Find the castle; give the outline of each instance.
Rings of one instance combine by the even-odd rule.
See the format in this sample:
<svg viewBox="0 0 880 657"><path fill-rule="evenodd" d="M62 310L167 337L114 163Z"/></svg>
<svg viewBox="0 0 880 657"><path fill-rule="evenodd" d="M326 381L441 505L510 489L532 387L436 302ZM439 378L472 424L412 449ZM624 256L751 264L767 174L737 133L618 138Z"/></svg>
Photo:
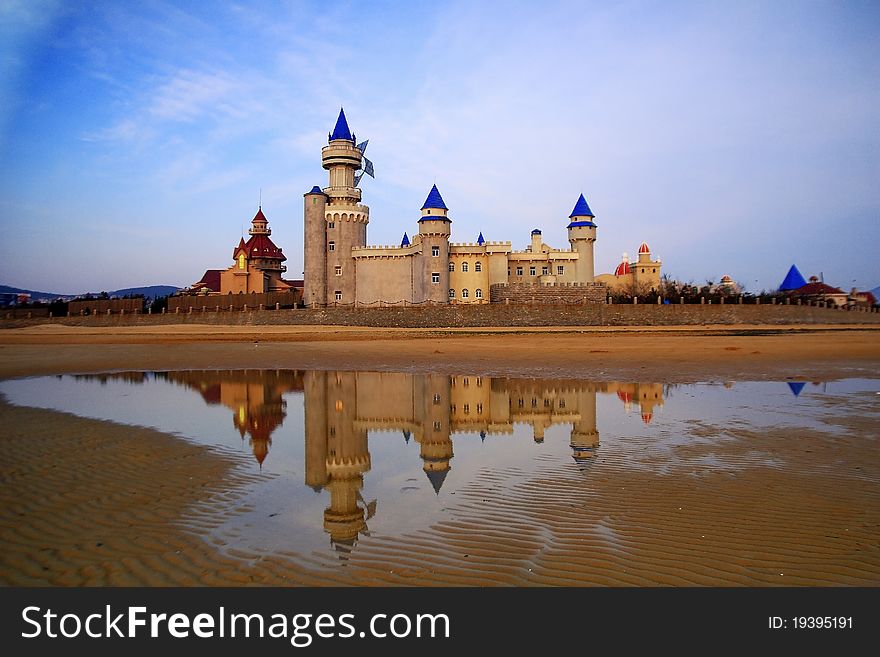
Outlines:
<svg viewBox="0 0 880 657"><path fill-rule="evenodd" d="M260 294L302 290L302 302L309 307L336 305L479 304L504 301L550 303L604 303L610 293L639 295L660 287L661 261L653 258L647 243L640 244L637 261L630 263L626 255L613 273L594 276L594 245L598 235L595 216L581 193L567 223L569 249L556 249L543 242L541 229L531 230L530 243L522 252L513 249L510 241L485 241L481 232L474 243L450 243L451 221L448 208L435 184L422 205L417 234L410 240L406 232L398 246L367 246L369 207L361 203L363 193L357 185L364 169L363 144L357 145L342 109L322 154L322 165L329 173L329 187L314 186L304 197L304 281L284 279L286 255L271 241L268 223L261 206L252 221L249 241L242 238L233 251L233 264L226 270L209 270L186 291L190 294Z"/></svg>
<svg viewBox="0 0 880 657"><path fill-rule="evenodd" d="M341 110L327 145L322 150L322 165L329 173L329 187L314 186L304 197L304 303L308 306L449 303L485 303L510 299L512 291L554 287L553 300L575 302L604 302L608 291L646 291L659 288L661 261L652 259L647 243L641 245L637 262L629 263L626 257L613 274L594 276L594 249L597 228L595 217L582 193L578 199L567 223L569 249L554 249L543 242L541 230L533 229L529 246L523 251L514 251L509 241L485 241L481 233L475 243L450 243L451 225L449 210L435 184L422 207L417 232L411 240L405 232L399 246L367 246L369 207L363 204L357 174L363 167L363 155Z"/></svg>

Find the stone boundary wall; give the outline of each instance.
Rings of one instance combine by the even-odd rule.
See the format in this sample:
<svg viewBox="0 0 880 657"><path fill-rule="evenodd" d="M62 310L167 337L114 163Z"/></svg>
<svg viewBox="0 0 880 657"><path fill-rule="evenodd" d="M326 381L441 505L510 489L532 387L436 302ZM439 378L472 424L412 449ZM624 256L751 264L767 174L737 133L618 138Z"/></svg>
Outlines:
<svg viewBox="0 0 880 657"><path fill-rule="evenodd" d="M490 302L495 303L541 304L605 304L607 292L605 284L601 283L566 284L545 285L538 283L503 283L490 285Z"/></svg>
<svg viewBox="0 0 880 657"><path fill-rule="evenodd" d="M77 300L69 302L68 307L68 312L72 315L80 315L84 313L97 314L107 314L108 311L113 314L123 313L130 314L142 312L144 302L144 298L132 298L128 299L103 299Z"/></svg>
<svg viewBox="0 0 880 657"><path fill-rule="evenodd" d="M250 310L259 309L261 305L266 309L274 309L277 303L281 308L292 308L294 304L302 305L302 293L299 289L291 292L248 293L239 294L185 295L172 296L168 298L168 313L189 313L191 307L193 312L202 312L231 311L241 311L246 307Z"/></svg>
<svg viewBox="0 0 880 657"><path fill-rule="evenodd" d="M786 325L795 324L868 324L880 326L880 312L851 311L805 306L767 305L699 305L597 304L557 306L512 304L452 305L443 304L416 308L338 308L220 312L167 313L162 314L70 316L65 318L13 319L0 321L0 327L8 328L46 323L83 326L145 326L171 324L258 325L335 325L379 327L426 328L464 327L617 326L735 325L742 324Z"/></svg>
<svg viewBox="0 0 880 657"><path fill-rule="evenodd" d="M46 318L49 317L49 309L46 305L41 307L19 308L5 308L0 311L0 316L4 319L42 318Z"/></svg>

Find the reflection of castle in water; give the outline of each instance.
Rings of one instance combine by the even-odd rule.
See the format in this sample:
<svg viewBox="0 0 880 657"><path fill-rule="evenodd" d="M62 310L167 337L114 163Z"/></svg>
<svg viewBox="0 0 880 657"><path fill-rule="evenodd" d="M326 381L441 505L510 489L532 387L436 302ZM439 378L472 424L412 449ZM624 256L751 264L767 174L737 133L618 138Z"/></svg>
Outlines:
<svg viewBox="0 0 880 657"><path fill-rule="evenodd" d="M233 410L233 423L243 439L247 434L254 456L261 467L271 447L271 434L286 418L285 393L304 391L305 432L305 483L317 491L328 490L331 500L324 513L324 527L337 549L349 551L375 511L375 502L368 504L362 499L363 475L372 468L367 436L369 431L398 431L419 445L422 468L438 496L454 460L453 435L476 434L483 440L489 435L511 435L516 424L530 424L535 442L542 444L546 430L554 425L571 425L570 444L574 461L581 465L591 462L601 441L596 426L597 393L616 394L628 412L637 404L643 422L650 423L655 407L664 404L664 385L659 383L629 383L571 380L511 379L474 376L421 375L404 373L268 370L204 370L147 374L127 373L82 377L96 380L119 379L142 384L149 376L197 390L208 405L221 404Z"/></svg>
<svg viewBox="0 0 880 657"><path fill-rule="evenodd" d="M600 444L596 423L596 393L616 393L628 408L637 402L643 421L650 422L655 406L663 404L663 384L633 384L548 380L519 380L472 376L418 375L399 373L343 372L305 372L305 421L306 483L317 490L328 489L331 499L324 515L324 526L336 546L352 545L365 526L372 509L362 499L363 476L371 467L368 439L368 431L401 431L406 441L412 440L419 444L424 473L438 495L454 459L452 435L473 433L482 438L495 434L513 434L514 424L530 424L535 442L543 442L546 429L555 424L571 424L570 443L575 461L582 464L591 460Z"/></svg>

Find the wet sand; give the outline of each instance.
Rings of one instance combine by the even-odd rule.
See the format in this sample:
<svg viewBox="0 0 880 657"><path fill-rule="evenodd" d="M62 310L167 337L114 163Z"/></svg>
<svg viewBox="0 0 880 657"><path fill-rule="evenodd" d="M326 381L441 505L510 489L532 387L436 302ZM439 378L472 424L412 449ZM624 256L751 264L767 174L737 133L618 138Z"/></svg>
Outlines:
<svg viewBox="0 0 880 657"><path fill-rule="evenodd" d="M673 382L801 377L811 379L880 370L880 326L774 326L621 328L459 329L369 329L354 327L312 327L278 326L254 327L186 325L143 327L93 328L43 325L0 331L0 378L42 374L134 370L264 368L420 371L479 374L657 380Z"/></svg>
<svg viewBox="0 0 880 657"><path fill-rule="evenodd" d="M242 509L236 491L249 484L238 454L200 447L156 431L79 418L56 412L0 405L2 482L0 489L0 583L28 585L341 585L880 585L880 469L874 399L861 399L826 409L839 419L838 433L781 429L758 433L746 427L693 426L694 440L663 457L646 445L604 445L587 468L541 456L534 468L493 469L448 500L448 519L414 535L363 537L344 568L316 555L228 553L211 544L210 529ZM493 372L571 376L609 372L609 376L664 380L750 379L823 373L827 376L877 376L880 352L878 331L844 329L740 335L716 331L483 332L479 334L343 329L284 331L236 329L209 338L200 326L161 331L31 329L0 331L0 377L126 369L285 367Z"/></svg>

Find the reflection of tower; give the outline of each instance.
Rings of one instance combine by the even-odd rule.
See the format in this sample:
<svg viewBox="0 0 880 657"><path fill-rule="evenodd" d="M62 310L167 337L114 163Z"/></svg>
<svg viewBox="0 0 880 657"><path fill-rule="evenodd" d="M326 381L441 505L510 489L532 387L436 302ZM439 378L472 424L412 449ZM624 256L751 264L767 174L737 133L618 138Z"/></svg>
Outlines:
<svg viewBox="0 0 880 657"><path fill-rule="evenodd" d="M198 390L207 404L223 404L234 411L233 423L243 440L247 434L255 459L262 466L271 445L271 435L283 422L286 416L286 402L283 398L283 393L302 390L301 374L297 371L283 370L241 370L223 371L210 371L173 372L166 374L169 380Z"/></svg>
<svg viewBox="0 0 880 657"><path fill-rule="evenodd" d="M595 454L595 450L599 447L599 434L596 427L596 389L585 383L576 388L575 394L577 399L577 405L581 418L574 424L571 435L570 444L573 452L572 456L577 463L585 463L590 461Z"/></svg>
<svg viewBox="0 0 880 657"><path fill-rule="evenodd" d="M641 418L646 424L650 423L653 418L653 412L656 405L663 406L663 391L662 384L658 383L639 383L636 387L637 396L640 408L640 414Z"/></svg>
<svg viewBox="0 0 880 657"><path fill-rule="evenodd" d="M365 510L359 503L364 474L371 468L366 429L356 428L356 377L355 373L325 372L309 372L306 376L305 392L307 413L306 422L306 482L314 487L322 485L330 493L330 503L324 512L324 529L330 535L332 543L342 552L350 551L360 532L366 529ZM319 460L323 451L324 457L323 465Z"/></svg>
<svg viewBox="0 0 880 657"><path fill-rule="evenodd" d="M423 469L437 495L450 469L450 461L453 456L453 446L450 436L450 377L442 375L429 375L422 378L425 388L422 398L423 408L423 429L420 444L420 455L423 461Z"/></svg>

